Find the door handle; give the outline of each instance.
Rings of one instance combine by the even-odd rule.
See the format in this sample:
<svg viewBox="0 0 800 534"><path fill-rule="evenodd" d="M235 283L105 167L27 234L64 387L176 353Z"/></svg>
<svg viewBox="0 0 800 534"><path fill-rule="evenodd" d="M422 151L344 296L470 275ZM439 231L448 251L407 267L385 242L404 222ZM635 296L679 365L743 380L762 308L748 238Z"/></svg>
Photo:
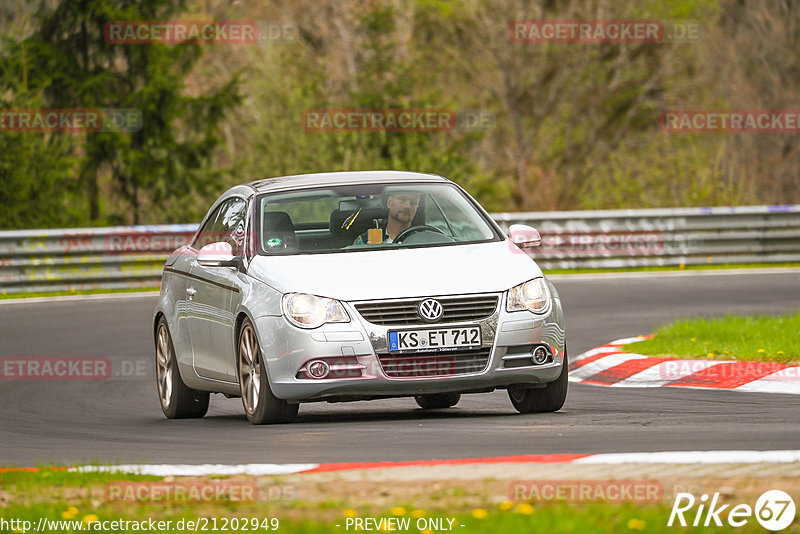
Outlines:
<svg viewBox="0 0 800 534"><path fill-rule="evenodd" d="M197 292L195 288L190 287L186 289L186 293L188 297L188 300L192 300L192 298L196 293Z"/></svg>

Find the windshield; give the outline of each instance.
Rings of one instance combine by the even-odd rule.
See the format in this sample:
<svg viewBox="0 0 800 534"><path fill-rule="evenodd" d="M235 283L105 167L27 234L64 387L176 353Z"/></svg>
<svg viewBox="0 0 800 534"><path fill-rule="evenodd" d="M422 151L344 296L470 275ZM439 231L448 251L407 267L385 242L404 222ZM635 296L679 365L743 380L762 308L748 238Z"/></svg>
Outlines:
<svg viewBox="0 0 800 534"><path fill-rule="evenodd" d="M459 189L451 184L412 184L365 184L349 186L339 186L263 195L257 199L258 210L256 221L260 254L295 254L360 251L417 246L438 246L498 240L498 236L485 218Z"/></svg>

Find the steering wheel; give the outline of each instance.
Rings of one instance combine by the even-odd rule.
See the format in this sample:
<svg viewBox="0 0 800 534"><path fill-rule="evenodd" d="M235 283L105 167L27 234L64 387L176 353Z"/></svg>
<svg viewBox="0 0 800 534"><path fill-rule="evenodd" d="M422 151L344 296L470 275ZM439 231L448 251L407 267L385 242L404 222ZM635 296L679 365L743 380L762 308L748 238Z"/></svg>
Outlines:
<svg viewBox="0 0 800 534"><path fill-rule="evenodd" d="M407 228L395 237L392 242L397 243L401 242L410 236L421 231L430 231L445 235L443 231L433 226L429 225L420 225Z"/></svg>

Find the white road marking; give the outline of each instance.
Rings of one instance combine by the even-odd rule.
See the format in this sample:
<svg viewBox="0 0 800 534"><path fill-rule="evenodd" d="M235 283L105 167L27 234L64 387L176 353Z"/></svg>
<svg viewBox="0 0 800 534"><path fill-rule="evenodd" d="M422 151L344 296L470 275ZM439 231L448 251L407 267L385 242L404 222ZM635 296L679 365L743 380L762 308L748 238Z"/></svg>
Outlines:
<svg viewBox="0 0 800 534"><path fill-rule="evenodd" d="M800 462L800 450L749 451L745 450L727 450L723 451L675 451L632 453L609 453L597 454L577 459L571 462L577 464L625 464L634 463L683 464L723 464L727 463L736 464L761 463L789 463Z"/></svg>
<svg viewBox="0 0 800 534"><path fill-rule="evenodd" d="M614 383L600 384L601 386L643 388L667 386L672 382L701 371L722 364L735 364L744 362L679 359L672 359L668 361L662 362ZM648 357L639 354L619 352L618 347L646 339L644 335L616 340L578 355L573 362L579 362L585 358L603 353L609 354L569 372L568 381L578 383L583 382L596 374L628 361ZM800 394L800 366L792 366L734 388L714 388L699 384L681 386L694 389L711 389L731 391L795 394Z"/></svg>
<svg viewBox="0 0 800 534"><path fill-rule="evenodd" d="M719 464L800 463L800 450L753 451L749 450L724 450L722 451L672 451L650 452L612 453L596 454L561 463L604 465L635 464ZM158 465L136 464L108 466L86 466L70 469L79 472L126 473L159 476L189 476L232 475L241 474L257 476L282 475L300 473L316 468L337 464L242 464L238 465L212 464L191 465L185 464L162 464ZM493 457L475 459L474 464L494 463ZM402 461L396 466L391 462L386 462L384 469L394 467L407 467ZM434 465L427 463L424 468L428 469ZM357 467L348 471L360 471Z"/></svg>
<svg viewBox="0 0 800 534"><path fill-rule="evenodd" d="M611 385L615 387L656 387L664 385L699 371L727 362L700 360L677 360L673 361L663 362L631 376Z"/></svg>
<svg viewBox="0 0 800 534"><path fill-rule="evenodd" d="M793 366L775 372L759 379L743 385L735 389L741 391L777 393L797 394L800 390L800 366Z"/></svg>
<svg viewBox="0 0 800 534"><path fill-rule="evenodd" d="M241 474L258 476L271 475L282 475L298 473L316 468L320 464L241 464L237 465L215 464L202 464L198 465L184 464L129 464L127 465L92 466L84 466L70 469L79 472L125 473L158 476L196 476L219 475L236 475Z"/></svg>
<svg viewBox="0 0 800 534"><path fill-rule="evenodd" d="M601 358L595 361L589 363L570 372L568 377L571 379L581 380L586 379L600 372L630 360L648 358L645 356L627 353L615 353Z"/></svg>

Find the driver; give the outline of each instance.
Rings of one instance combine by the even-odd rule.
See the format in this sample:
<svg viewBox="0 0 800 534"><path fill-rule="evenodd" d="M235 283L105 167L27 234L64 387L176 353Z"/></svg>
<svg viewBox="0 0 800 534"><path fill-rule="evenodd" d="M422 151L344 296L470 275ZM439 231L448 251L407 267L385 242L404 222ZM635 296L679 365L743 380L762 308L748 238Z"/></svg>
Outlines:
<svg viewBox="0 0 800 534"><path fill-rule="evenodd" d="M384 224L380 227L382 234L382 243L391 243L400 233L409 228L416 214L421 198L419 194L397 192L399 193L390 193L387 197L388 218ZM355 240L354 245L362 245L368 243L368 232L364 232Z"/></svg>

